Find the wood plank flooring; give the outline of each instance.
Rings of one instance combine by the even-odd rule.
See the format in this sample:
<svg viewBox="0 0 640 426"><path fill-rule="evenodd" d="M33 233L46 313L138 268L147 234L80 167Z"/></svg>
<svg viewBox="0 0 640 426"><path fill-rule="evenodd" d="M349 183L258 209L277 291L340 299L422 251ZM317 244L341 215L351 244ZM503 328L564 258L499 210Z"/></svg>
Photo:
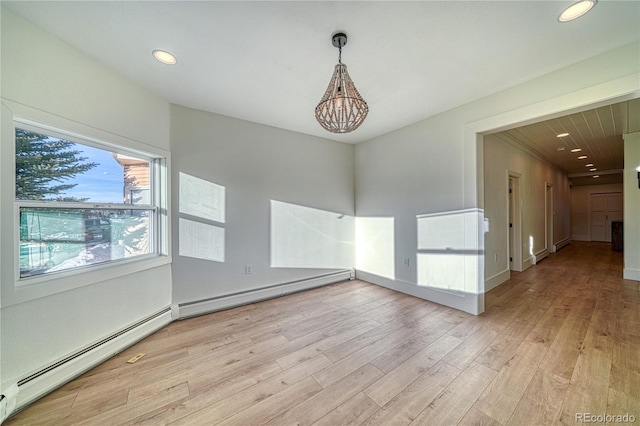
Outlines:
<svg viewBox="0 0 640 426"><path fill-rule="evenodd" d="M106 425L124 424L325 425L504 425L575 424L577 413L632 415L640 422L640 283L622 279L622 253L611 251L609 243L574 243L486 294L486 313L475 316L360 281L346 282L251 305L173 323L45 397L13 417L5 424ZM147 355L133 365L125 362L139 351Z"/></svg>

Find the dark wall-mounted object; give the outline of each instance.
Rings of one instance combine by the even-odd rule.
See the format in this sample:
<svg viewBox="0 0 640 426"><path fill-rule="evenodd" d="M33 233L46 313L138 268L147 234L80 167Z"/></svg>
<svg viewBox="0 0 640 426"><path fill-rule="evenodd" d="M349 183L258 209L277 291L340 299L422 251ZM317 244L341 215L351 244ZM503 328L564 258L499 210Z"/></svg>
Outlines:
<svg viewBox="0 0 640 426"><path fill-rule="evenodd" d="M611 247L613 251L618 251L623 252L623 221L611 221L612 241L612 245Z"/></svg>

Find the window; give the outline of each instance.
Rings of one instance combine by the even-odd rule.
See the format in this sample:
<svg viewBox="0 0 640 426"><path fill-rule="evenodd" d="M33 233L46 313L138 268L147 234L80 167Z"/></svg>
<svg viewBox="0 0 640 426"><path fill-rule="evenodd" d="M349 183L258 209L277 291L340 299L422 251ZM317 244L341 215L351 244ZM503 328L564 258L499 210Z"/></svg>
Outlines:
<svg viewBox="0 0 640 426"><path fill-rule="evenodd" d="M15 136L16 146L16 182L15 195L19 226L19 262L20 278L38 276L160 254L159 222L156 189L162 159L133 152L93 140L16 122Z"/></svg>

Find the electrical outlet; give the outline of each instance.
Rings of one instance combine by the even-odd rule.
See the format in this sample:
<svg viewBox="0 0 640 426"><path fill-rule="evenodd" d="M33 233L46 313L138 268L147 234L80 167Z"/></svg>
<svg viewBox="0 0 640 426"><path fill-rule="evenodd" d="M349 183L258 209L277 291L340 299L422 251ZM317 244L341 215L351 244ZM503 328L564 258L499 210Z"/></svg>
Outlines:
<svg viewBox="0 0 640 426"><path fill-rule="evenodd" d="M249 265L245 265L245 274L252 274L252 265L248 264Z"/></svg>
<svg viewBox="0 0 640 426"><path fill-rule="evenodd" d="M409 267L410 265L410 259L408 258L404 258L403 260L403 264L405 267Z"/></svg>

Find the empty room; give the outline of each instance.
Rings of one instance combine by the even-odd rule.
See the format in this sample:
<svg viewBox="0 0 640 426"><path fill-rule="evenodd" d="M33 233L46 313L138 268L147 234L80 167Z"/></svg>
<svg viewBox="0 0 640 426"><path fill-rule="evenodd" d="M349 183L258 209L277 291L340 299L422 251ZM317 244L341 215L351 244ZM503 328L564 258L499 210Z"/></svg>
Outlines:
<svg viewBox="0 0 640 426"><path fill-rule="evenodd" d="M2 1L0 5L0 422L7 425L226 424L365 424L394 425L635 423L640 419L640 1L255 1Z"/></svg>

